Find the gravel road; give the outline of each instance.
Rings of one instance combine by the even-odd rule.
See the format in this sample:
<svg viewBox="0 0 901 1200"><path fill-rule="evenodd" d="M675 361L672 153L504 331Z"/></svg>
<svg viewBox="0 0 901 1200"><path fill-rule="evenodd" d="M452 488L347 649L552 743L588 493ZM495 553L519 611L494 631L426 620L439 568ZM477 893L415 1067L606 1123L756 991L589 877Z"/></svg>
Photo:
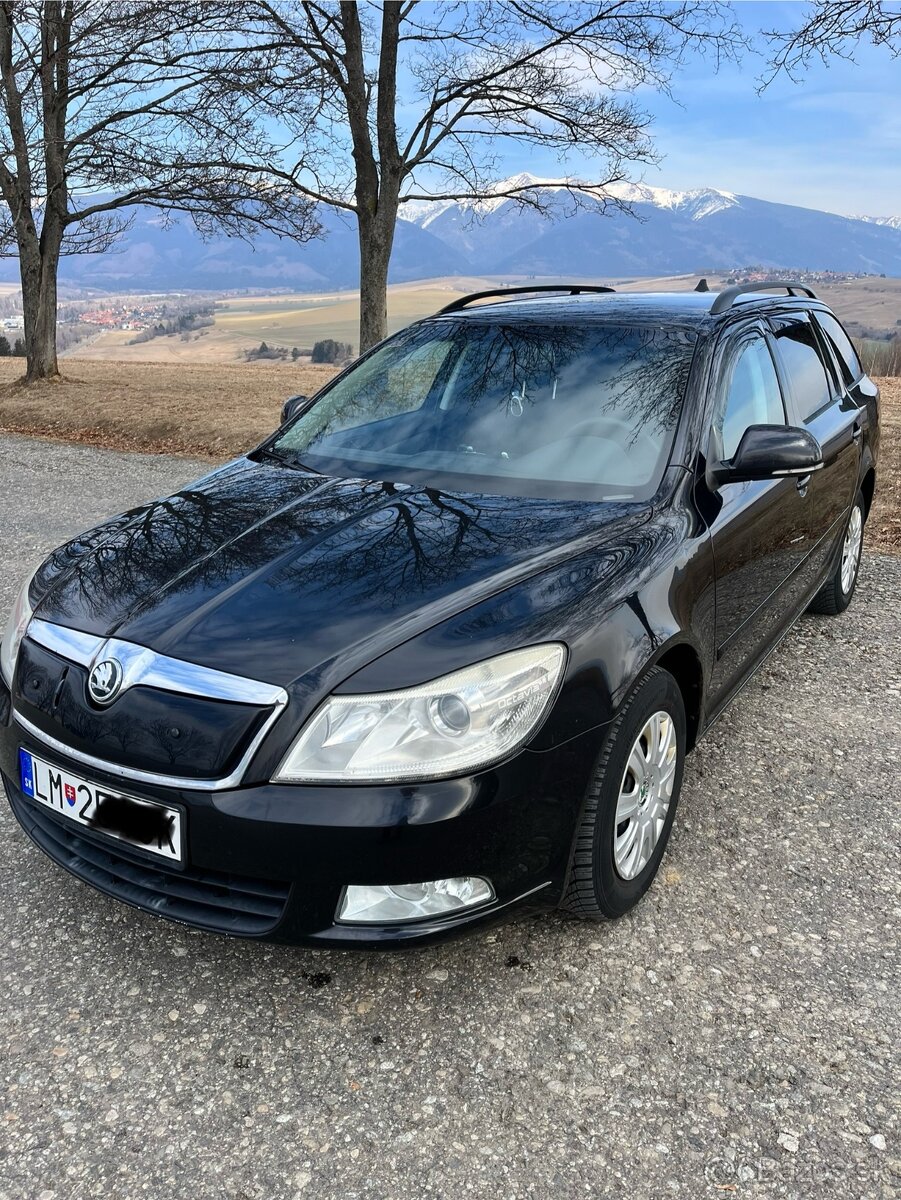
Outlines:
<svg viewBox="0 0 901 1200"><path fill-rule="evenodd" d="M117 905L64 874L31 846L4 805L0 814L0 981L0 1197L16 1200L171 1198L418 1200L422 1197L744 1197L879 1198L899 1195L899 797L901 793L901 559L870 556L851 610L842 618L806 617L691 757L671 846L660 878L636 913L616 924L593 926L555 915L530 918L449 946L399 957L269 948L191 932ZM136 501L168 491L206 468L184 460L124 454L0 437L0 608L5 610L22 569L66 536Z"/></svg>

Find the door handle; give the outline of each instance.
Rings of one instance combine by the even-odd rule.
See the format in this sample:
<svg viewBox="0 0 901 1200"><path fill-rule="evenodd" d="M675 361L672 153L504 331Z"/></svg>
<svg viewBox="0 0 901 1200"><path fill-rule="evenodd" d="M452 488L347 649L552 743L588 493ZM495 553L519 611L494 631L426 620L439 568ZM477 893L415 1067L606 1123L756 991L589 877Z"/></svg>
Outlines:
<svg viewBox="0 0 901 1200"><path fill-rule="evenodd" d="M802 498L806 496L812 475L808 474L797 479L797 489Z"/></svg>

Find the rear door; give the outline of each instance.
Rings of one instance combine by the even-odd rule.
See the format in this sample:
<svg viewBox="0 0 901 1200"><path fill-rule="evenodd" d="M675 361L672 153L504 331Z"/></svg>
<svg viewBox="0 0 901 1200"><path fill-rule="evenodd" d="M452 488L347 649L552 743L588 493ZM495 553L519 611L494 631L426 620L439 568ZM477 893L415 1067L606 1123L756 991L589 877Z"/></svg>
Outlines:
<svg viewBox="0 0 901 1200"><path fill-rule="evenodd" d="M721 484L715 494L709 525L716 572L716 654L710 681L711 711L720 707L756 664L796 612L798 602L791 585L804 556L804 500L793 477ZM733 458L747 426L763 424L785 425L789 422L767 328L758 324L730 334L715 375L715 396L707 461L725 461Z"/></svg>
<svg viewBox="0 0 901 1200"><path fill-rule="evenodd" d="M799 311L771 318L776 359L789 409L791 423L807 429L822 446L824 466L806 478L806 502L803 508L804 559L803 576L805 584L812 587L823 577L838 539L843 535L846 518L857 486L863 413L848 393L825 341L809 313Z"/></svg>

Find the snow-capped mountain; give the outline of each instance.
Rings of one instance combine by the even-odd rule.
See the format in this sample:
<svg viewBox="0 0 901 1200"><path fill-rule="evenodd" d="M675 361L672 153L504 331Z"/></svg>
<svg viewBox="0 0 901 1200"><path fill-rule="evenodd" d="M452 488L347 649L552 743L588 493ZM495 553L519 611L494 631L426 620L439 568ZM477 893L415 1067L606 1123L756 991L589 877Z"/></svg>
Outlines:
<svg viewBox="0 0 901 1200"><path fill-rule="evenodd" d="M496 184L493 194L478 202L418 201L402 204L389 277L395 282L451 275L525 275L580 278L705 272L743 265L875 272L901 277L901 217L849 217L765 201L712 188L683 191L623 182L603 191L582 187L576 203L564 183L526 174ZM357 233L352 221L323 208L324 237L303 245L261 235L253 245L220 236L204 242L186 220L165 229L154 210L135 210L133 226L115 250L104 255L74 256L61 263L61 282L121 291L284 287L309 291L356 286L358 279ZM503 195L514 186L534 187L550 215L546 216ZM0 281L17 279L17 262L0 259ZM629 206L633 215L622 212L610 199Z"/></svg>
<svg viewBox="0 0 901 1200"><path fill-rule="evenodd" d="M593 275L678 273L747 263L901 274L901 221L894 218L865 220L765 201L713 188L680 191L641 184L621 183L599 190L524 173L495 185L496 195L480 201L411 202L401 207L402 218L421 227L469 260L482 274ZM534 187L534 195L548 211L547 217L503 194L515 187ZM611 200L627 204L634 215L623 214Z"/></svg>
<svg viewBox="0 0 901 1200"><path fill-rule="evenodd" d="M885 226L901 230L901 216L886 216L878 217L862 215L852 218L882 226Z"/></svg>
<svg viewBox="0 0 901 1200"><path fill-rule="evenodd" d="M639 203L670 210L680 209L691 213L695 220L738 203L734 194L710 188L680 191L627 182L614 183L603 189L582 185L575 181L552 180L523 172L495 184L492 190L496 194L477 201L430 200L414 200L401 205L401 218L426 228L446 211L455 209L484 218L508 203L516 203L506 194L516 188L534 190L535 197L547 204L573 205L573 191L586 201L595 201L599 206L610 199L630 204Z"/></svg>

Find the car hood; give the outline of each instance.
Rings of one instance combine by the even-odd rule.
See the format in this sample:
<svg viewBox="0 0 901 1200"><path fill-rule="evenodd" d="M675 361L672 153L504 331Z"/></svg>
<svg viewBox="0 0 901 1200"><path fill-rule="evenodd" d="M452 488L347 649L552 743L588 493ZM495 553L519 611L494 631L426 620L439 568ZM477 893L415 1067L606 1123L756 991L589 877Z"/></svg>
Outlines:
<svg viewBox="0 0 901 1200"><path fill-rule="evenodd" d="M170 496L134 510L61 547L47 562L35 580L39 618L102 636L115 636L177 658L285 686L303 676L342 678L406 639L585 545L585 538L604 541L647 519L650 510L633 505L477 495L395 483L326 478L272 463L240 459Z"/></svg>

